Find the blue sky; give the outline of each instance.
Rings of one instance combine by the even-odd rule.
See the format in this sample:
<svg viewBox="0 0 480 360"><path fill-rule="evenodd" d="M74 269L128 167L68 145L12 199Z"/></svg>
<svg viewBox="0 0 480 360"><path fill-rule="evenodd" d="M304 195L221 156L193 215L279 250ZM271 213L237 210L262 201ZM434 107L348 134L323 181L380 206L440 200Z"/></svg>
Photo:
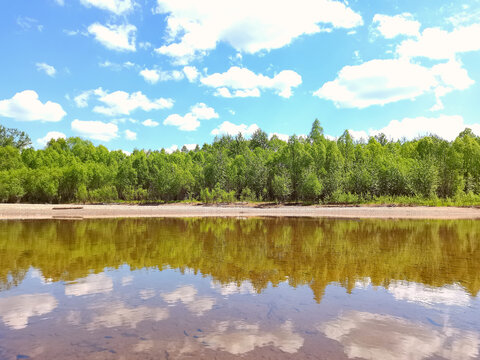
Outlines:
<svg viewBox="0 0 480 360"><path fill-rule="evenodd" d="M216 134L242 132L247 136L258 127L270 134L307 134L314 119L319 118L328 136L336 137L348 128L356 138L364 138L382 131L392 138L412 138L427 133L436 133L450 141L467 125L480 135L480 1L361 1L299 0L295 1L261 0L17 0L2 2L0 14L0 124L29 132L35 147L40 148L52 137L80 136L113 149L131 151L135 148L157 149L211 142Z"/></svg>

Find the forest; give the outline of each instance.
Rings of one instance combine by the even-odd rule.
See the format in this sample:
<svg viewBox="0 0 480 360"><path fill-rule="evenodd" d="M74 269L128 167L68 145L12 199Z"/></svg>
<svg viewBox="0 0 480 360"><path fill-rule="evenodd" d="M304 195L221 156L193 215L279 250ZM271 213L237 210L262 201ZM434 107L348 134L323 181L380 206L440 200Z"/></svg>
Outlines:
<svg viewBox="0 0 480 360"><path fill-rule="evenodd" d="M480 205L480 139L468 128L461 132L454 141L447 141L435 136L425 136L414 139L393 141L382 134L355 142L347 130L335 140L325 137L319 121L315 119L308 136L302 137L292 135L287 142L258 130L248 140L241 135L216 137L212 144L206 144L193 150L183 149L170 153L162 150L135 150L128 155L121 151L110 151L104 146L95 146L89 141L76 137L52 140L43 149L35 150L28 135L20 131L0 126L0 202L53 203L154 202L191 201L210 203L243 201L320 203L324 204L375 203L445 205Z"/></svg>

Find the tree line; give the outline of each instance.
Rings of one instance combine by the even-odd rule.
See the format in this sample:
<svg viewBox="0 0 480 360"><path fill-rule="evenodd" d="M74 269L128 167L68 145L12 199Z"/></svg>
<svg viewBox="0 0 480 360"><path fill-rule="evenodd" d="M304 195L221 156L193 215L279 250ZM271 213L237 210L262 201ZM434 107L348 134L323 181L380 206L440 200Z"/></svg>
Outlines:
<svg viewBox="0 0 480 360"><path fill-rule="evenodd" d="M198 200L204 202L258 201L301 201L313 203L361 203L384 199L408 201L469 199L472 203L480 203L480 139L468 128L461 132L454 141L447 141L435 136L426 136L411 140L393 141L382 134L355 142L347 130L337 140L325 137L319 121L315 120L308 136L300 137L293 135L286 142L273 135L270 139L265 132L259 129L248 140L241 135L216 137L212 144L205 144L192 150L185 148L168 154L165 150L135 150L128 155L119 150L110 152L105 146L95 146L90 142L77 137L51 140L44 149L34 150L27 134L0 126L0 202L58 203L79 202L134 201L167 201Z"/></svg>

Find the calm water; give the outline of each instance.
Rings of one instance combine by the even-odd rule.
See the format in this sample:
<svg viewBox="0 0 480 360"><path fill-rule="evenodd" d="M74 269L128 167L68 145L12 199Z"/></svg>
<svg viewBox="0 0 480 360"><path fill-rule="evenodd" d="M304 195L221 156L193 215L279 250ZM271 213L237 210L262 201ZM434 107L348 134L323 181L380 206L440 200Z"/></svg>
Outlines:
<svg viewBox="0 0 480 360"><path fill-rule="evenodd" d="M245 359L342 359L353 358L376 359L480 359L480 221L402 221L299 219L219 219L122 219L118 220L0 222L0 359L226 359L238 357Z"/></svg>

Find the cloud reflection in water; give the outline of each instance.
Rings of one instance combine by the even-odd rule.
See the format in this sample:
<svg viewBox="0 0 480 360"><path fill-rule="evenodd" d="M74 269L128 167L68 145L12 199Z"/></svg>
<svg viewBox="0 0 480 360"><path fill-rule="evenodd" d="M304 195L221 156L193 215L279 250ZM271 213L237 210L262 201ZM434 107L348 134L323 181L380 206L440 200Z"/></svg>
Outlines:
<svg viewBox="0 0 480 360"><path fill-rule="evenodd" d="M455 360L475 358L479 355L478 348L480 343L479 334L473 332L447 327L437 329L425 324L413 322L394 316L355 311L351 311L340 316L334 320L318 326L318 330L322 332L329 338L337 341L343 345L345 354L350 358L394 360L401 358L415 360L425 359L434 356Z"/></svg>
<svg viewBox="0 0 480 360"><path fill-rule="evenodd" d="M86 326L88 330L94 330L103 327L111 328L116 327L121 327L136 328L137 324L145 320L159 321L167 319L169 315L168 310L163 308L155 307L138 306L133 308L126 307L124 303L118 302L119 303L109 304L103 307L95 309L100 314L95 316L90 324Z"/></svg>
<svg viewBox="0 0 480 360"><path fill-rule="evenodd" d="M206 312L212 309L216 302L215 298L203 296L197 296L197 291L195 287L191 285L187 285L178 288L174 291L169 293L165 293L161 295L164 300L171 305L172 305L178 302L181 302L186 305L187 309L195 315L198 316L202 316Z"/></svg>
<svg viewBox="0 0 480 360"><path fill-rule="evenodd" d="M27 327L29 318L33 316L39 316L44 315L52 311L56 308L58 303L54 296L44 293L46 294L31 294L21 295L4 298L0 298L0 316L5 325L13 329L22 329Z"/></svg>
<svg viewBox="0 0 480 360"><path fill-rule="evenodd" d="M249 324L242 321L224 321L216 324L216 330L211 333L199 338L199 340L214 350L223 350L236 355L243 354L253 350L257 347L270 346L274 346L287 353L295 353L303 346L304 340L301 336L293 332L293 325L291 321L287 321L278 328L271 331L266 331L260 330L259 324Z"/></svg>
<svg viewBox="0 0 480 360"><path fill-rule="evenodd" d="M111 292L113 289L113 283L112 278L108 276L103 273L99 274L91 274L84 278L76 280L75 282L67 283L65 286L65 294L68 296L79 296L95 294L101 293L105 294Z"/></svg>

